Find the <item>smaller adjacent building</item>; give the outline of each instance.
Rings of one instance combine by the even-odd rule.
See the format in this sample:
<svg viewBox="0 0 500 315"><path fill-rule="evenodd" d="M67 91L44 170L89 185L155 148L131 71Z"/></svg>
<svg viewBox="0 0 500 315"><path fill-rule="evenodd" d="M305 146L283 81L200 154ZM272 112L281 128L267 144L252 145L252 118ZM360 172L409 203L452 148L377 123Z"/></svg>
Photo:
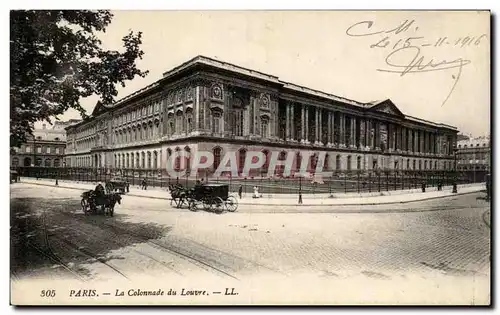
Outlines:
<svg viewBox="0 0 500 315"><path fill-rule="evenodd" d="M10 166L15 168L16 167L38 166L43 167L65 167L64 158L66 147L66 133L65 128L70 125L79 121L80 120L70 120L65 122L59 121L54 122L51 128L47 128L47 124L43 124L41 128L36 128L33 133L33 135L30 135L27 142L18 148L13 148L11 153L10 162Z"/></svg>
<svg viewBox="0 0 500 315"><path fill-rule="evenodd" d="M460 171L489 171L491 163L491 157L490 136L481 136L483 137L470 138L457 141L457 169Z"/></svg>

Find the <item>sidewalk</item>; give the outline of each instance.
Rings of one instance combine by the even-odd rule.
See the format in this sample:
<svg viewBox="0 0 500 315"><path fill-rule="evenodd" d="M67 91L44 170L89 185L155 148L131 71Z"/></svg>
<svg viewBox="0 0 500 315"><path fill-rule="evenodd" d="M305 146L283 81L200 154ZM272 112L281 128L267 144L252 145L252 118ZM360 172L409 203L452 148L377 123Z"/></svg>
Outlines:
<svg viewBox="0 0 500 315"><path fill-rule="evenodd" d="M263 194L261 198L252 198L252 194L244 194L242 199L238 199L239 205L268 206L277 206L281 205L298 206L316 206L329 205L333 206L348 205L375 205L384 204L407 203L432 199L448 197L477 192L485 190L485 183L458 185L458 193L453 194L451 186L443 187L443 191L437 191L437 187L429 187L424 194L418 189L379 192L373 193L349 193L345 194L341 193L331 194L302 194L303 204L298 205L298 194ZM170 200L170 195L167 188L159 188L144 190L132 187L126 196L131 196L166 200ZM74 189L83 191L95 189L95 183L60 180L58 182L60 188ZM45 179L21 178L21 183L49 186L55 187L55 180Z"/></svg>

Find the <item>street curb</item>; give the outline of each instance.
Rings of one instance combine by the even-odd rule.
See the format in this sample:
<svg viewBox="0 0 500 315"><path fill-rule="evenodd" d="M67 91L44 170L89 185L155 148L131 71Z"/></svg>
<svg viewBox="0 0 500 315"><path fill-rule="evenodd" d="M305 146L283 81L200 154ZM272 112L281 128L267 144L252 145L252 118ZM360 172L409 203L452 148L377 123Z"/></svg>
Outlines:
<svg viewBox="0 0 500 315"><path fill-rule="evenodd" d="M432 197L414 200L404 201L383 202L375 203L355 203L333 204L284 204L287 206L302 207L333 206L358 206L383 205L400 204L404 204L425 201L437 199L454 197L455 196L471 194L480 192L481 190L477 191L461 193L458 193L451 195ZM51 187L86 191L90 189L79 188L60 185L57 186L53 184L52 185L48 184L27 182L19 182L22 183L36 185ZM133 197L144 198L162 200L170 201L171 198L158 197L150 196L144 196L127 193L126 196L131 196ZM252 206L279 206L279 204L252 203L239 203L239 205Z"/></svg>

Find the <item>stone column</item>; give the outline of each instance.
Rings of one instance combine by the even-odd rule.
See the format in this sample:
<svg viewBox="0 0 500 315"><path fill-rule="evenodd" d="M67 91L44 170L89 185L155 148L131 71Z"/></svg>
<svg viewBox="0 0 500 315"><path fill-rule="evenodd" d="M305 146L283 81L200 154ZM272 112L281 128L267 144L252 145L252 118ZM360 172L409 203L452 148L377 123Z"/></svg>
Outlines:
<svg viewBox="0 0 500 315"><path fill-rule="evenodd" d="M357 148L357 144L356 129L357 129L356 127L357 121L356 117L353 116L351 119L351 140L352 146L353 148Z"/></svg>
<svg viewBox="0 0 500 315"><path fill-rule="evenodd" d="M345 114L341 112L339 112L340 130L339 128L340 137L339 146L342 148L346 147L345 146L345 135L346 137L345 128Z"/></svg>
<svg viewBox="0 0 500 315"><path fill-rule="evenodd" d="M331 141L332 145L334 145L336 144L335 139L335 127L336 129L335 122L335 116L337 115L333 110L331 113Z"/></svg>
<svg viewBox="0 0 500 315"><path fill-rule="evenodd" d="M319 138L320 140L319 134L320 136L319 119L319 112L317 107L314 108L315 116L315 127L314 125L315 133L315 137L314 144L319 144Z"/></svg>
<svg viewBox="0 0 500 315"><path fill-rule="evenodd" d="M287 141L289 141L291 137L291 126L290 109L290 105L287 101L286 103L286 118L285 137Z"/></svg>
<svg viewBox="0 0 500 315"><path fill-rule="evenodd" d="M413 133L412 129L408 128L407 131L407 151L409 152L413 152Z"/></svg>
<svg viewBox="0 0 500 315"><path fill-rule="evenodd" d="M296 140L296 130L294 117L295 117L295 109L294 103L291 103L290 106L290 129L291 129L290 133L290 137L292 141Z"/></svg>
<svg viewBox="0 0 500 315"><path fill-rule="evenodd" d="M328 117L327 134L327 146L331 146L332 142L333 126L332 118L333 116L331 111L328 111L327 113Z"/></svg>
<svg viewBox="0 0 500 315"><path fill-rule="evenodd" d="M318 140L320 145L323 145L323 130L322 113L322 109L320 108L316 108L316 109L318 112L318 123L317 127L319 135L319 139Z"/></svg>
<svg viewBox="0 0 500 315"><path fill-rule="evenodd" d="M305 141L305 131L306 127L305 120L305 105L303 104L301 104L301 125L302 123L301 132L301 143L304 143Z"/></svg>
<svg viewBox="0 0 500 315"><path fill-rule="evenodd" d="M365 144L367 148L373 149L372 140L372 126L371 119L366 119L365 124Z"/></svg>
<svg viewBox="0 0 500 315"><path fill-rule="evenodd" d="M366 121L364 118L360 118L360 126L359 131L360 129L359 137L360 147L363 151L365 149L366 143Z"/></svg>
<svg viewBox="0 0 500 315"><path fill-rule="evenodd" d="M309 143L309 106L305 106L305 143Z"/></svg>
<svg viewBox="0 0 500 315"><path fill-rule="evenodd" d="M376 150L380 150L381 138L380 131L381 123L378 121L376 121L375 124L375 144Z"/></svg>

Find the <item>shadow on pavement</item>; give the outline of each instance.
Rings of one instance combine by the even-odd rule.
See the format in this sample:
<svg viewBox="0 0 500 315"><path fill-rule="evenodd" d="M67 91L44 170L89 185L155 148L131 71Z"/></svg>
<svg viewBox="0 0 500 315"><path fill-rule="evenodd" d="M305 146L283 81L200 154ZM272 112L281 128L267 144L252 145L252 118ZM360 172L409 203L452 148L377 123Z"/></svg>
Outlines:
<svg viewBox="0 0 500 315"><path fill-rule="evenodd" d="M128 216L117 211L114 217L106 217L102 215L83 215L80 204L80 199L74 198L11 198L10 220L11 272L16 277L31 276L35 270L48 269L61 269L61 273L71 274L83 277L92 277L89 264L106 264L113 273L112 261L126 259L113 251L121 248L163 237L170 231L172 227L151 223L135 223L126 220Z"/></svg>

